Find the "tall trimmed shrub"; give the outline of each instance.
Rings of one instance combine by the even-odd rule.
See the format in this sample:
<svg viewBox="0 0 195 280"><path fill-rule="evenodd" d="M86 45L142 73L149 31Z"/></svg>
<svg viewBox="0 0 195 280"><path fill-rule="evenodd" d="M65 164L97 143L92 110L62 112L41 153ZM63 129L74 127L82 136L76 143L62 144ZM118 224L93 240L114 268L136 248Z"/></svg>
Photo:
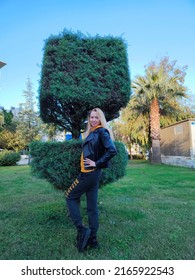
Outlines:
<svg viewBox="0 0 195 280"><path fill-rule="evenodd" d="M71 141L59 142L35 142L31 143L30 147L32 159L31 165L33 174L41 178L44 178L48 181L55 187L59 189L63 190L67 189L78 175L80 171L80 158L82 150L82 142L79 140L69 140ZM123 144L119 142L115 142L116 147L118 151L117 155L111 159L109 168L103 170L103 174L99 185L104 185L111 182L115 181L124 176L128 158L126 150Z"/></svg>
<svg viewBox="0 0 195 280"><path fill-rule="evenodd" d="M101 37L98 35L94 37L85 35L80 32L75 33L65 30L57 36L50 36L45 42L39 92L40 114L43 121L47 123L53 123L72 133L74 139L78 139L80 134L81 129L83 129L88 111L95 107L101 108L105 112L107 121L116 118L121 108L126 106L129 100L131 91L130 78L127 55L127 48L125 40L120 37L107 36Z"/></svg>

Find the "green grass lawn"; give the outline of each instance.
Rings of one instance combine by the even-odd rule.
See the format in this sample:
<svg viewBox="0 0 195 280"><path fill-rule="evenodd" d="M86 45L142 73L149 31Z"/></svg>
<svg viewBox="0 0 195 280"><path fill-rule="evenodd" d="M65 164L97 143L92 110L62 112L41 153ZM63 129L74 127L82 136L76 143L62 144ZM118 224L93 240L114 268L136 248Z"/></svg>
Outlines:
<svg viewBox="0 0 195 280"><path fill-rule="evenodd" d="M119 259L126 260L130 259L139 260L174 260L195 260L195 170L179 167L160 165L152 165L148 162L138 161L131 161L128 166L126 176L114 183L103 187L99 192L99 211L100 217L99 240L101 247L97 250L87 250L82 253L78 253L75 244L76 231L67 213L64 197L62 192L54 189L47 181L35 178L31 175L30 166L0 167L0 259L9 260L29 259L54 260L66 259L73 260L81 259L96 260L115 260ZM85 198L81 204L85 224L87 222Z"/></svg>

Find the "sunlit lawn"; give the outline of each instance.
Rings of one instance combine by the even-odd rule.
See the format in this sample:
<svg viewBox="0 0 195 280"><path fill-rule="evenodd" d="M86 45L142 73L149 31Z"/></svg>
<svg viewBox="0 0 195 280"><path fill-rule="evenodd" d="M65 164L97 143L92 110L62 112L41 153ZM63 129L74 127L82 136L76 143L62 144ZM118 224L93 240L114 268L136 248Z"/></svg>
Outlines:
<svg viewBox="0 0 195 280"><path fill-rule="evenodd" d="M30 174L30 166L0 167L0 259L46 259L92 259L96 260L101 259L139 259L143 260L158 259L195 259L195 170L179 167L160 165L152 165L145 161L131 161L128 166L126 176L114 183L103 187L99 192L99 211L100 219L99 240L101 247L97 250L87 250L83 253L78 253L75 244L76 231L67 214L63 193L54 189L47 181L35 178ZM87 220L85 198L81 204L85 224Z"/></svg>

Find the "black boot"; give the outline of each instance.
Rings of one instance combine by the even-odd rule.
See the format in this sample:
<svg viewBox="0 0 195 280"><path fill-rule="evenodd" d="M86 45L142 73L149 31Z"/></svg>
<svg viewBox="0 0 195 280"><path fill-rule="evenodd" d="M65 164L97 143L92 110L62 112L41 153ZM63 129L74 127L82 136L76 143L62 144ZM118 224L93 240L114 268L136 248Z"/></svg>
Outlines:
<svg viewBox="0 0 195 280"><path fill-rule="evenodd" d="M88 243L88 238L89 240L91 230L85 227L81 226L76 229L78 230L77 237L77 247L79 252L82 252L85 248Z"/></svg>
<svg viewBox="0 0 195 280"><path fill-rule="evenodd" d="M95 249L99 248L99 242L97 241L97 237L95 236L90 236L90 238L88 240L88 244L87 244L90 248L94 248Z"/></svg>

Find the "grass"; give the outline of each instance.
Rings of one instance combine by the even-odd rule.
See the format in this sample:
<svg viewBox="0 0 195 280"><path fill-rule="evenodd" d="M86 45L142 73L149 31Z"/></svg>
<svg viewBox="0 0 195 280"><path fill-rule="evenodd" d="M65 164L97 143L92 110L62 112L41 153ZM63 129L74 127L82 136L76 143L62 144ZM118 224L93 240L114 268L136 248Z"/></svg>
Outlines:
<svg viewBox="0 0 195 280"><path fill-rule="evenodd" d="M0 167L0 259L5 260L61 260L66 259L71 260L128 260L132 259L137 260L179 260L195 260L195 170L186 168L162 165L152 165L145 161L131 161L128 166L126 176L114 183L103 187L99 192L99 209L100 219L99 240L101 247L97 250L87 250L83 253L78 253L75 244L76 231L67 213L63 193L54 189L47 181L31 177L30 166ZM81 210L86 224L87 222L85 198L81 204Z"/></svg>

